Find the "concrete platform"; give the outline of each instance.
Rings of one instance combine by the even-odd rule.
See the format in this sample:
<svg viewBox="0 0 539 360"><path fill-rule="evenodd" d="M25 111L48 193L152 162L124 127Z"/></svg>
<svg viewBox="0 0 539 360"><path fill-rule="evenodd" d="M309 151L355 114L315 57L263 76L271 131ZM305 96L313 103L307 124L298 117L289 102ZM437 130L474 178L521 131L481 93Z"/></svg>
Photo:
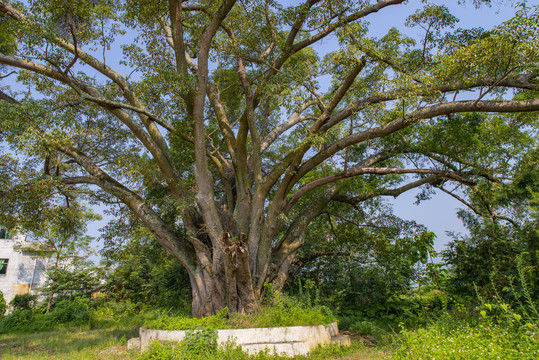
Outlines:
<svg viewBox="0 0 539 360"><path fill-rule="evenodd" d="M338 327L336 322L327 325L311 326L277 327L273 328L229 329L217 330L218 344L221 345L227 342L234 341L236 345L241 346L244 351L249 354L255 354L266 349L271 353L289 356L304 355L315 349L319 345L324 346L336 342L349 347L350 342L338 337ZM140 328L140 347L141 351L145 350L153 341L163 341L180 342L186 336L186 331L177 331L155 330Z"/></svg>

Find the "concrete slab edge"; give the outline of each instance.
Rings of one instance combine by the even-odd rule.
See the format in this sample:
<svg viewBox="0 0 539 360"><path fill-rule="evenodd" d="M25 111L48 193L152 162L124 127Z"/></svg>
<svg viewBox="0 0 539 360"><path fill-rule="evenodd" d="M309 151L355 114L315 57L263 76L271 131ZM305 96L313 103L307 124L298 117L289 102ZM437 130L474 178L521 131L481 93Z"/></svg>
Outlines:
<svg viewBox="0 0 539 360"><path fill-rule="evenodd" d="M234 341L236 345L241 346L244 351L250 354L254 354L263 351L267 348L271 353L289 356L304 355L313 350L319 345L324 346L331 344L334 337L338 335L338 327L336 322L327 325L262 328L234 329L225 329L217 330L218 341L219 346L230 341ZM154 341L161 341L180 342L185 336L188 331L178 330L156 330L140 328L140 350L143 351Z"/></svg>

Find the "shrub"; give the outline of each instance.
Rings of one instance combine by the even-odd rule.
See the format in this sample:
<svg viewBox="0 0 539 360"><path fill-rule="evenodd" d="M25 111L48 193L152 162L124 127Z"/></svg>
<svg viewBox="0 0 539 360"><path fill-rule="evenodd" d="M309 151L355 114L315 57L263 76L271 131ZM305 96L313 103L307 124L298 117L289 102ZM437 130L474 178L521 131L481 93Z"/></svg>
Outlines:
<svg viewBox="0 0 539 360"><path fill-rule="evenodd" d="M37 295L23 294L21 295L15 295L15 297L11 300L10 304L14 311L15 310L22 310L35 309L36 305L37 297Z"/></svg>
<svg viewBox="0 0 539 360"><path fill-rule="evenodd" d="M138 360L169 360L173 359L174 349L174 345L170 343L166 342L161 342L155 341L143 352L141 354L138 358Z"/></svg>
<svg viewBox="0 0 539 360"><path fill-rule="evenodd" d="M206 328L196 331L190 331L186 333L186 335L181 344L186 351L191 354L202 355L210 353L211 355L217 351L217 334L216 330L210 328Z"/></svg>
<svg viewBox="0 0 539 360"><path fill-rule="evenodd" d="M44 313L44 308L36 309L31 307L19 306L10 314L0 320L0 333L9 333L28 332L50 330L60 326L69 325L84 325L90 323L91 315L89 304L89 299L82 297L72 297L74 298L64 299L56 302L50 313Z"/></svg>
<svg viewBox="0 0 539 360"><path fill-rule="evenodd" d="M228 309L224 308L216 315L198 319L189 317L185 315L181 314L166 312L159 312L154 319L145 322L145 327L153 329L170 330L191 330L209 327L217 329L226 328L228 323L227 321Z"/></svg>
<svg viewBox="0 0 539 360"><path fill-rule="evenodd" d="M16 310L6 316L0 320L0 334L14 332L27 331L33 327L37 325L35 321L36 319L36 315L34 311L29 309L24 309L20 310Z"/></svg>
<svg viewBox="0 0 539 360"><path fill-rule="evenodd" d="M403 331L400 341L401 346L395 354L395 359L404 359L411 360L428 359L432 360L441 359L503 359L512 360L537 359L539 355L539 332L536 328L527 330L522 328L510 326L505 323L496 323L492 321L484 321L476 325L471 321L458 321L447 317L425 328L414 331Z"/></svg>
<svg viewBox="0 0 539 360"><path fill-rule="evenodd" d="M0 318L2 318L5 314L6 308L7 310L7 305L4 298L3 294L0 290Z"/></svg>
<svg viewBox="0 0 539 360"><path fill-rule="evenodd" d="M235 346L227 346L219 351L217 344L217 334L215 330L210 328L206 328L198 331L192 331L188 332L183 340L179 344L174 344L167 342L153 342L147 350L142 353L138 360L147 360L151 359L168 360L184 359L189 360L202 359L206 360L211 359L248 359L245 354L240 351L234 350ZM228 357L231 351L235 353L236 357Z"/></svg>
<svg viewBox="0 0 539 360"><path fill-rule="evenodd" d="M241 347L236 346L234 342L227 342L218 348L213 346L193 348L186 343L191 341L186 339L178 344L167 342L153 342L136 360L286 360L290 358L277 355L272 355L267 351L262 351L255 355L249 355L242 351ZM304 359L303 355L298 357L298 359Z"/></svg>
<svg viewBox="0 0 539 360"><path fill-rule="evenodd" d="M82 297L76 297L71 299L64 299L56 303L52 311L48 315L48 320L55 324L62 324L71 323L80 324L90 320L89 299Z"/></svg>
<svg viewBox="0 0 539 360"><path fill-rule="evenodd" d="M539 314L532 295L529 290L521 259L517 258L518 279L509 278L513 298L517 300L517 308L513 309L510 303L506 302L497 290L493 281L491 291L496 294L486 300L481 296L481 292L476 289L480 305L475 307L473 315L463 320L447 314L444 318L422 329L415 331L402 331L401 347L396 354L396 359L482 359L537 359L539 355L539 330L537 325L539 321ZM519 301L519 296L516 292L514 281L518 281L525 301Z"/></svg>
<svg viewBox="0 0 539 360"><path fill-rule="evenodd" d="M153 342L136 360L288 360L290 357L270 354L268 350L262 351L254 355L249 355L242 351L241 347L237 346L234 342L226 342L217 348L212 344L196 348L190 347L187 343L193 341L186 339L178 344L174 344L167 342ZM341 358L357 350L357 345L349 348L335 345L331 345L326 347L316 349L308 355L298 355L293 359L302 360L313 359ZM205 334L201 339L208 338ZM202 340L203 344L207 341Z"/></svg>

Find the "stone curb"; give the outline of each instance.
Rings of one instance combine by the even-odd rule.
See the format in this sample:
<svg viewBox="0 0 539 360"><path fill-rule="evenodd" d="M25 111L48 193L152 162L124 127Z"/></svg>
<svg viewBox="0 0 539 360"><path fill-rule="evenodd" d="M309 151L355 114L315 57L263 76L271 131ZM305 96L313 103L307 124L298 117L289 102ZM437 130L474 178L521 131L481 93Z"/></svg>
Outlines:
<svg viewBox="0 0 539 360"><path fill-rule="evenodd" d="M268 349L270 353L289 356L304 355L313 350L320 345L325 346L333 343L337 343L344 346L350 346L351 342L349 336L339 336L337 323L335 322L327 325L311 326L301 326L266 328L230 329L225 329L217 330L217 339L218 345L222 345L228 342L233 341L237 346L241 346L242 350L249 354L255 354L261 351ZM178 330L155 330L140 328L140 338L130 339L127 344L128 350L133 349L139 349L143 352L153 341L161 341L180 342L185 336L188 331Z"/></svg>

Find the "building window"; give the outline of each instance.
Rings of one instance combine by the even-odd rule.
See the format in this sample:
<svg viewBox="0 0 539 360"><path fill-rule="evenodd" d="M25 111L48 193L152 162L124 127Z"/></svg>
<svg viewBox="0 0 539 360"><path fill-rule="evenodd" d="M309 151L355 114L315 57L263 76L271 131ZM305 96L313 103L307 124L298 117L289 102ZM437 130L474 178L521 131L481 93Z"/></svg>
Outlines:
<svg viewBox="0 0 539 360"><path fill-rule="evenodd" d="M7 229L5 228L0 228L0 239L11 239L11 235Z"/></svg>
<svg viewBox="0 0 539 360"><path fill-rule="evenodd" d="M0 275L6 275L8 263L9 259L0 259Z"/></svg>

